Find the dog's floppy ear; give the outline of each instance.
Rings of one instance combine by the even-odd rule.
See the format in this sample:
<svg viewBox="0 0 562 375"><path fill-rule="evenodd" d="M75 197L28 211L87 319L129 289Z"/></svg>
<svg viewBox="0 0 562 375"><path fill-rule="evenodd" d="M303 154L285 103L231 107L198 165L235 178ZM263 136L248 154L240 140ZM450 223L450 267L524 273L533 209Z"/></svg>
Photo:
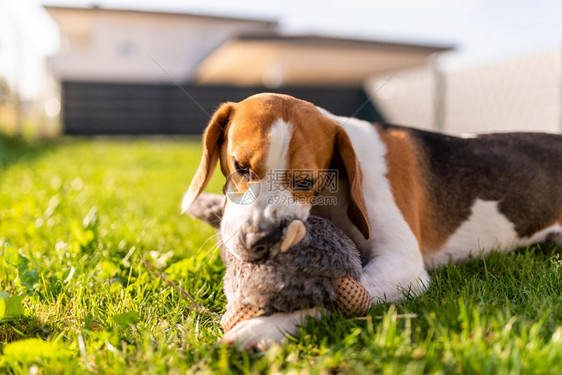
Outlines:
<svg viewBox="0 0 562 375"><path fill-rule="evenodd" d="M345 169L349 184L348 208L347 211L348 216L351 221L363 235L366 240L370 239L371 234L371 230L364 201L362 183L362 173L354 150L347 134L342 128L338 128L336 134L334 149L335 157L339 157L340 161Z"/></svg>
<svg viewBox="0 0 562 375"><path fill-rule="evenodd" d="M224 132L233 111L233 103L224 103L214 114L204 132L203 139L203 152L199 166L186 193L185 194L182 201L182 214L187 211L194 201L205 188L212 176L219 159L220 148Z"/></svg>

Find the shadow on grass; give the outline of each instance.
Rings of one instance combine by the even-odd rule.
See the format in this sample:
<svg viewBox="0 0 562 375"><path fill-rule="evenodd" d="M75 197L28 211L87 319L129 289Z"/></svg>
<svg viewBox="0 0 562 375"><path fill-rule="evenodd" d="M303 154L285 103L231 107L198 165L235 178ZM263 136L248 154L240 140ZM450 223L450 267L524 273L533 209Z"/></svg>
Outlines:
<svg viewBox="0 0 562 375"><path fill-rule="evenodd" d="M8 169L10 166L23 161L29 161L39 157L47 151L52 150L56 147L54 141L36 140L32 140L19 136L11 136L0 133L0 171Z"/></svg>
<svg viewBox="0 0 562 375"><path fill-rule="evenodd" d="M2 322L0 324L0 344L6 344L15 341L33 337L40 337L45 339L52 333L53 329L50 325L43 322L36 317L32 316L25 316L12 321Z"/></svg>

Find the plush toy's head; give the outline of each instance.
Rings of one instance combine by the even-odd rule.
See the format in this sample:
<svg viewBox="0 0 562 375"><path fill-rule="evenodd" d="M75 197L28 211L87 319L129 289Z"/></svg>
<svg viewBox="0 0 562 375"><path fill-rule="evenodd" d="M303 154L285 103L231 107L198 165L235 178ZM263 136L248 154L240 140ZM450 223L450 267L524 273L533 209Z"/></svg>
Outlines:
<svg viewBox="0 0 562 375"><path fill-rule="evenodd" d="M358 252L353 242L338 228L330 221L317 217L311 217L304 223L300 221L291 223L286 231L285 238L290 237L288 241L291 246L287 246L284 250L253 262L244 261L235 257L225 247L221 248L223 260L227 267L224 279L224 289L229 305L233 307L249 304L256 305L267 314L275 312L290 312L298 309L319 306L333 308L338 297L334 283L338 279L348 277L358 280L361 270L361 265Z"/></svg>
<svg viewBox="0 0 562 375"><path fill-rule="evenodd" d="M362 312L369 306L369 295L358 282L362 269L358 250L353 242L331 221L318 217L312 216L305 222L296 220L288 224L283 231L281 245L276 251L270 251L267 256L253 261L247 261L238 258L227 250L226 246L220 246L222 259L226 266L226 272L224 278L224 290L227 300L227 312L249 311L247 305L267 315L276 312L289 312L304 308L315 307L324 307L331 310L337 308ZM220 220L216 220L224 203L224 197L203 193L189 210L190 215L204 220L217 227ZM221 231L217 231L220 245L229 239L220 239Z"/></svg>

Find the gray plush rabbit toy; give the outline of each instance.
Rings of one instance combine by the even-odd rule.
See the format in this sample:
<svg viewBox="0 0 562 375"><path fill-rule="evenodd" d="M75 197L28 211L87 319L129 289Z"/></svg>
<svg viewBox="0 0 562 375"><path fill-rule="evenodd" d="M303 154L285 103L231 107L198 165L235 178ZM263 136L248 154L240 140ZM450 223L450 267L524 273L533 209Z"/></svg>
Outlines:
<svg viewBox="0 0 562 375"><path fill-rule="evenodd" d="M358 281L362 268L358 251L354 243L337 227L330 220L312 216L305 222L296 220L288 224L283 231L283 236L278 249L262 259L250 261L245 261L233 256L220 240L220 230L217 231L222 259L226 267L223 286L227 301L226 312L220 322L226 332L242 321L263 314L267 315L277 312L291 312L302 308L323 307L332 310L338 309L347 313L364 314L370 305L370 295ZM202 193L188 211L188 215L202 220L219 229L226 197L220 195Z"/></svg>

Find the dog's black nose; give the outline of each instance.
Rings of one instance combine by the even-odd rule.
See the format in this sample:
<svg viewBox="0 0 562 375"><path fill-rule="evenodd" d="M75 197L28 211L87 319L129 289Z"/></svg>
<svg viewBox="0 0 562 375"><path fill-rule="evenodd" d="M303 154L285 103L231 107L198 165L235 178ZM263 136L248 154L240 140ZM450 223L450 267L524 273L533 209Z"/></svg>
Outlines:
<svg viewBox="0 0 562 375"><path fill-rule="evenodd" d="M283 236L283 232L282 228L276 228L260 237L256 236L256 240L252 244L248 244L251 252L257 258L262 258L268 254L272 246L273 246L281 241Z"/></svg>

